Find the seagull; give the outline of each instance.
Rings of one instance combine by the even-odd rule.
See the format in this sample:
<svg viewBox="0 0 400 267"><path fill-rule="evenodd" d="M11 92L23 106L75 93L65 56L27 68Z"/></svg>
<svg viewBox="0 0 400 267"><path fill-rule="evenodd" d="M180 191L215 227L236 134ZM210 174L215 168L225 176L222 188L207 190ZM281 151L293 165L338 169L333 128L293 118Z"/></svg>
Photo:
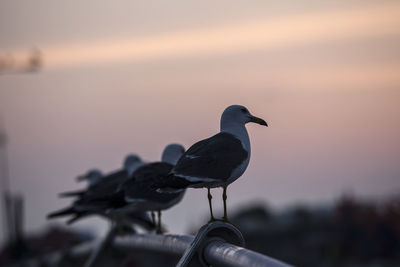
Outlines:
<svg viewBox="0 0 400 267"><path fill-rule="evenodd" d="M154 185L167 178L171 170L185 151L184 147L179 144L169 144L164 150L161 162L155 162L146 164L138 168L133 174L131 178L121 185L118 192L108 198L104 199L110 206L106 213L113 217L120 217L127 212L132 211L151 211L154 223L156 223L154 212L157 212L158 217L157 228L157 233L161 233L161 211L169 208L180 202L184 196L185 190L180 190L176 192L159 192Z"/></svg>
<svg viewBox="0 0 400 267"><path fill-rule="evenodd" d="M96 184L104 177L104 174L98 169L91 169L85 174L77 177L77 181L82 181L87 180L88 184L88 188L95 185Z"/></svg>
<svg viewBox="0 0 400 267"><path fill-rule="evenodd" d="M224 215L222 220L228 222L226 203L227 195L227 187L244 173L249 163L251 151L250 142L248 134L245 125L250 122L256 123L264 126L268 126L266 122L262 119L251 115L246 107L239 105L231 105L225 109L221 117L220 124L220 132L212 137L202 140L194 144L184 153L170 173L169 179L165 179L163 184L159 184L159 190L173 192L185 188L207 188L210 213L210 221L215 221L212 208L212 197L210 188L223 187L223 195Z"/></svg>
<svg viewBox="0 0 400 267"><path fill-rule="evenodd" d="M110 174L106 175L102 175L100 171L96 169L90 170L86 174L78 176L76 180L81 181L88 180L88 185L87 189L75 191L65 192L59 194L60 197L78 197L84 194L93 194L98 195L106 189L106 192L110 192L112 189L116 190L120 184L130 177L137 168L145 164L138 155L134 154L128 154L125 158L123 164L123 168L119 170L115 171Z"/></svg>
<svg viewBox="0 0 400 267"><path fill-rule="evenodd" d="M83 175L81 175L76 178L78 182L82 181L87 180L88 184L86 189L77 191L73 191L65 192L59 194L60 197L73 197L78 196L85 192L92 187L99 183L104 177L104 175L100 170L96 169L92 169L88 171Z"/></svg>
<svg viewBox="0 0 400 267"><path fill-rule="evenodd" d="M61 197L76 197L78 198L70 207L51 213L46 217L50 218L58 217L62 216L71 215L74 216L68 220L66 224L71 224L78 220L94 214L98 214L107 217L99 206L86 206L86 199L94 196L99 197L113 193L118 189L119 185L126 181L133 173L137 168L144 164L140 157L134 154L130 154L125 157L123 164L123 169L115 171L110 174L102 176L99 176L100 172L96 170L92 170L83 175L77 177L77 181L88 180L88 185L87 189L75 191L65 192L58 195ZM152 229L154 226L146 213L140 213L134 212L126 216L124 221L135 223L140 225L146 229Z"/></svg>
<svg viewBox="0 0 400 267"><path fill-rule="evenodd" d="M105 216L115 221L119 222L124 221L128 214L141 213L157 210L159 217L159 222L157 226L157 232L161 232L161 211L174 205L180 201L183 197L184 191L182 190L178 193L174 194L166 193L156 193L155 197L152 191L157 191L152 186L154 179L161 179L167 175L178 160L185 150L180 144L170 144L164 149L161 162L145 164L134 171L130 176L123 180L118 184L114 184L109 188L109 183L100 182L86 193L81 194L80 198L69 207L49 214L47 218L52 218L62 216L73 215L74 217L67 222L71 223L78 219L94 214ZM107 177L105 182L112 181L112 177ZM155 217L152 213L153 221L155 223Z"/></svg>

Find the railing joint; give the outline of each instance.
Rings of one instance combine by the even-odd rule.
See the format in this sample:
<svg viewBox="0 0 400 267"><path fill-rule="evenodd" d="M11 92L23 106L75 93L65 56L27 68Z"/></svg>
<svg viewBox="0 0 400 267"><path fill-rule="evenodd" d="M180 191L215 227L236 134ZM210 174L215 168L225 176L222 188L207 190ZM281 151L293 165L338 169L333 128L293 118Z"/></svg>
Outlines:
<svg viewBox="0 0 400 267"><path fill-rule="evenodd" d="M244 247L245 242L242 234L236 227L231 224L224 222L219 221L215 221L207 224L201 227L194 239L190 245L185 251L183 255L178 263L175 267L184 267L191 266L197 263L196 265L200 265L204 267L208 267L210 266L207 262L207 260L204 256L204 252L206 247L210 244L214 242L224 242L232 244L237 246Z"/></svg>

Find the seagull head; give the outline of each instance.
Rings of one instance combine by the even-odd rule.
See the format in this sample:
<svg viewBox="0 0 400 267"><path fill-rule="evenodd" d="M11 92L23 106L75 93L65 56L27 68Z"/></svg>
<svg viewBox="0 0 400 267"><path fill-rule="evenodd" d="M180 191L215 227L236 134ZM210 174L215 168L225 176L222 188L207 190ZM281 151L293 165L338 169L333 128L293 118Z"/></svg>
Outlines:
<svg viewBox="0 0 400 267"><path fill-rule="evenodd" d="M245 124L250 122L259 124L264 126L268 126L268 125L265 120L262 119L252 115L246 107L241 105L231 105L225 109L221 117L221 125L225 124L226 125L233 123Z"/></svg>
<svg viewBox="0 0 400 267"><path fill-rule="evenodd" d="M140 157L138 155L134 154L130 154L126 156L124 160L123 167L124 170L128 171L129 176L130 175L139 167L144 164Z"/></svg>
<svg viewBox="0 0 400 267"><path fill-rule="evenodd" d="M133 165L135 165L142 162L141 158L135 154L130 154L125 157L123 164L124 169L128 169Z"/></svg>
<svg viewBox="0 0 400 267"><path fill-rule="evenodd" d="M77 177L77 180L80 181L87 180L90 185L92 185L98 182L103 176L102 172L100 170L96 169L91 169L93 170L90 170L85 174Z"/></svg>
<svg viewBox="0 0 400 267"><path fill-rule="evenodd" d="M173 143L175 144L170 144L166 146L162 154L162 162L171 163L169 164L175 165L185 151L185 149L182 145Z"/></svg>

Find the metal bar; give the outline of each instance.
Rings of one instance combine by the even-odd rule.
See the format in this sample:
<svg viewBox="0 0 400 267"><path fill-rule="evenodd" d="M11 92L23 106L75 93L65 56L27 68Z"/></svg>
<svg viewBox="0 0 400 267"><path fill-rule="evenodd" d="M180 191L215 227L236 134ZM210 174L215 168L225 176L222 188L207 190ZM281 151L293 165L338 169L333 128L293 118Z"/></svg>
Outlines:
<svg viewBox="0 0 400 267"><path fill-rule="evenodd" d="M12 194L8 191L4 191L4 199L5 227L5 238L6 242L14 242L15 240L15 233L14 214L14 210L13 212L14 206L14 199Z"/></svg>
<svg viewBox="0 0 400 267"><path fill-rule="evenodd" d="M289 267L292 266L259 253L254 252L241 247L220 241L212 241L205 249L205 258L208 264L218 267L219 266L223 267L227 266L240 267ZM138 234L128 237L115 239L115 247L126 249L130 251L133 249L142 249L151 251L171 254L181 256L193 241L194 237L190 235L164 235L142 234Z"/></svg>
<svg viewBox="0 0 400 267"><path fill-rule="evenodd" d="M175 235L167 234L163 235L145 234L136 234L129 237L120 238L116 239L115 244L117 247L130 250L133 249L142 249L151 251L164 253L176 255L181 256L190 245L195 237L188 235Z"/></svg>
<svg viewBox="0 0 400 267"><path fill-rule="evenodd" d="M14 222L15 240L21 241L23 238L23 218L24 220L23 213L23 203L23 196L19 194L14 194L13 197L13 212Z"/></svg>
<svg viewBox="0 0 400 267"><path fill-rule="evenodd" d="M216 241L211 243L205 248L204 255L208 263L213 266L230 267L289 267L292 266L282 262L259 253L239 247L234 245L219 241Z"/></svg>
<svg viewBox="0 0 400 267"><path fill-rule="evenodd" d="M185 252L179 261L176 267L185 267L192 266L195 264L203 266L210 266L204 256L205 256L204 250L209 243L217 240L232 244L239 246L244 246L245 242L243 237L241 233L236 227L231 224L224 222L219 221L215 221L206 224L201 227L195 237L193 241L189 247Z"/></svg>
<svg viewBox="0 0 400 267"><path fill-rule="evenodd" d="M2 224L3 224L3 235L4 240L8 241L13 240L13 232L14 234L13 226L12 217L11 219L12 214L11 203L11 199L9 173L9 169L7 140L7 136L4 124L3 118L0 113L0 170L1 190L3 204L2 206L3 220Z"/></svg>
<svg viewBox="0 0 400 267"><path fill-rule="evenodd" d="M113 225L102 242L100 242L98 246L92 250L92 251L89 258L85 263L84 267L91 267L95 266L105 249L110 245L115 237L117 230L117 229L116 225Z"/></svg>
<svg viewBox="0 0 400 267"><path fill-rule="evenodd" d="M5 124L3 118L0 113L0 157L1 155L0 164L1 178L2 184L1 184L3 192L9 192L10 190L9 166L8 149L8 137L6 131Z"/></svg>

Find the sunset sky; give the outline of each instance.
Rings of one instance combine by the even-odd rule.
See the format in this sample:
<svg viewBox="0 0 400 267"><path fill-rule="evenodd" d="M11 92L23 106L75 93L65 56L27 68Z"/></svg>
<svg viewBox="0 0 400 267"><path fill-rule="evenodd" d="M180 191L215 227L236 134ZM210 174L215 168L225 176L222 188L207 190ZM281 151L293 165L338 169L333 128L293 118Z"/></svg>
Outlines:
<svg viewBox="0 0 400 267"><path fill-rule="evenodd" d="M148 161L159 160L164 146L171 142L180 142L187 148L196 141L211 136L219 130L219 118L225 107L231 104L244 104L255 115L263 118L270 124L270 128L248 125L252 148L252 157L246 174L228 188L229 212L253 202L263 202L277 208L298 203L331 203L346 192L361 197L385 198L400 192L400 5L399 1L288 1L167 1L24 1L6 0L0 2L0 57L11 53L20 63L33 47L40 49L43 57L43 67L39 73L0 74L0 117L7 128L12 191L23 192L26 202L26 229L33 230L45 227L45 214L70 203L57 198L57 192L80 187L73 178L94 166L108 172L118 168L126 154L136 152ZM181 204L166 212L164 218L171 231L182 232L206 219L208 209L205 190L189 190ZM79 222L75 227L89 227L94 224L99 232L107 225L97 219ZM219 190L215 190L214 203L220 210L222 202Z"/></svg>

